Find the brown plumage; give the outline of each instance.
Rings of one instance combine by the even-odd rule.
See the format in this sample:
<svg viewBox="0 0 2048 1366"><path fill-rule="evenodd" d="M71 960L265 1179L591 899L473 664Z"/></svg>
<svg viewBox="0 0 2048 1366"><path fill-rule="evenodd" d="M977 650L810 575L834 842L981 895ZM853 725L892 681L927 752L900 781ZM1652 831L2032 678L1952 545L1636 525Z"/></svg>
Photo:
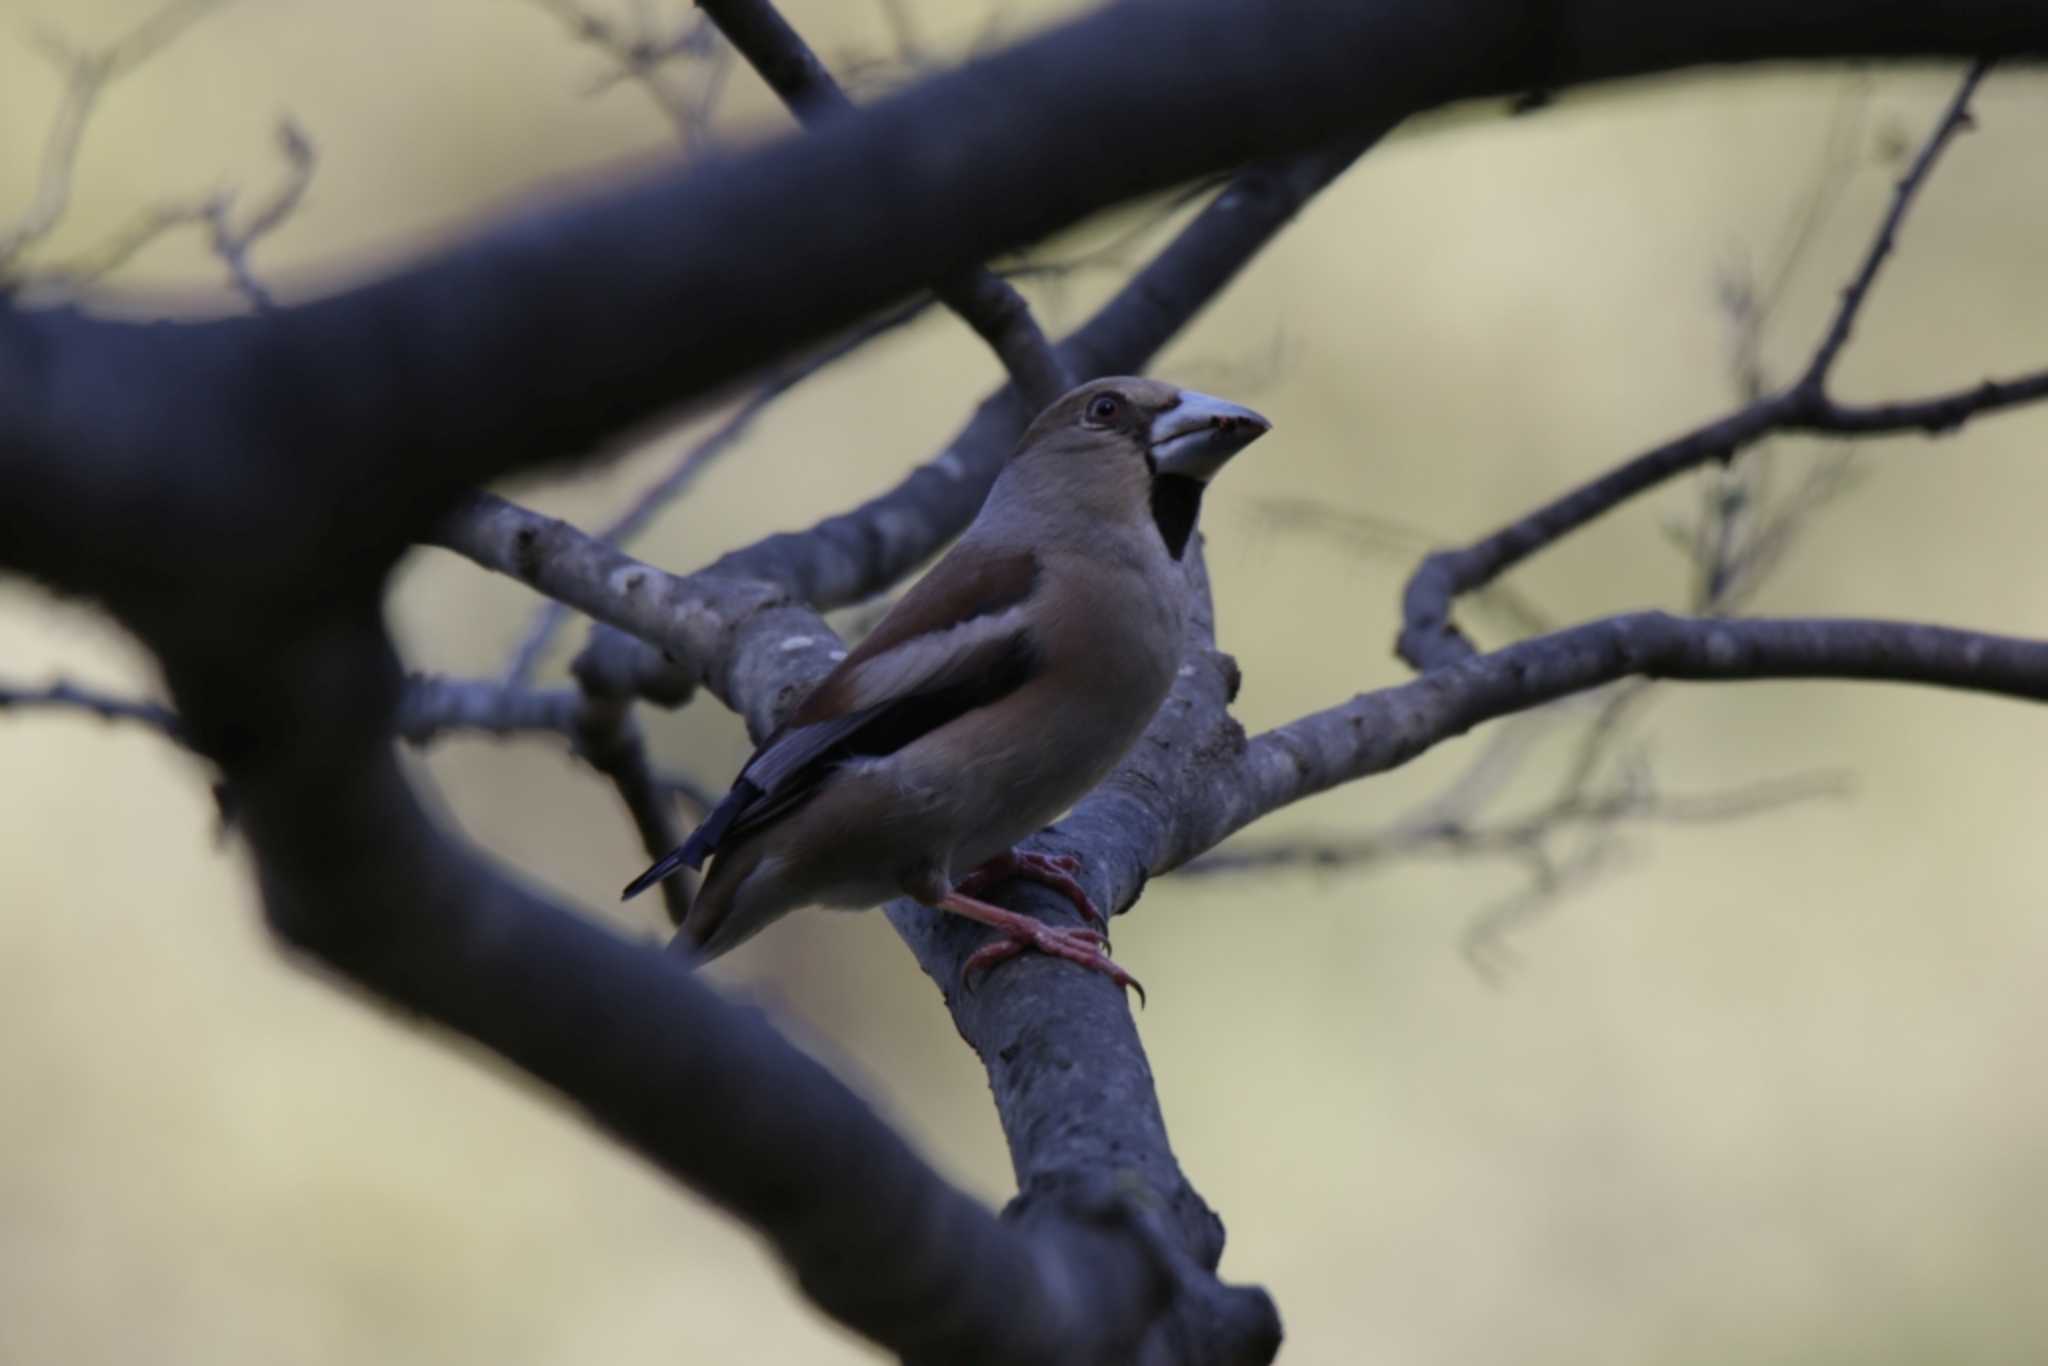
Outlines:
<svg viewBox="0 0 2048 1366"><path fill-rule="evenodd" d="M1113 767L1163 702L1181 661L1186 600L1180 562L1207 478L1269 425L1251 411L1150 380L1120 377L1079 386L1035 419L965 534L755 752L727 796L687 842L626 888L629 896L683 867L713 861L681 933L707 956L724 952L798 905L865 907L902 895L994 925L1004 935L969 960L972 971L1029 946L1136 984L1105 955L1106 941L1094 930L1060 930L977 900L971 893L998 876L1030 875L1058 887L1099 924L1068 863L1012 854L1011 846L1059 816Z"/></svg>

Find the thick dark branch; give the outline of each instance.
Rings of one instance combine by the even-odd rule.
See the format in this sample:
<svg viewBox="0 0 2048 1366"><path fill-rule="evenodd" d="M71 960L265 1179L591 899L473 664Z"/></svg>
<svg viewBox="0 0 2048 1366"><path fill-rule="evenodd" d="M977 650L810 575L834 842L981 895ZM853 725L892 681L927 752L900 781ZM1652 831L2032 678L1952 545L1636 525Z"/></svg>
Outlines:
<svg viewBox="0 0 2048 1366"><path fill-rule="evenodd" d="M964 267L1125 197L1465 95L1721 60L1825 53L2036 50L2048 41L2048 17L1992 0L1926 7L1834 0L1793 8L1744 0L1644 16L1590 0L1541 8L1469 0L1393 0L1338 7L1307 0L1161 0L1108 8L1005 53L743 158L530 216L391 279L257 319L143 328L56 312L0 312L0 559L114 604L161 655L186 722L237 790L272 921L289 941L395 1004L486 1043L765 1234L827 1312L912 1359L1000 1361L1265 1359L1278 1332L1269 1307L1076 1219L1138 1203L1142 1246L1213 1262L1221 1230L1177 1172L1122 1002L1093 977L1028 959L1006 965L956 1017L985 1051L1020 1172L1025 1230L1002 1227L942 1182L840 1085L663 956L631 947L515 885L433 828L383 744L398 680L367 604L396 555L476 483L578 453L909 293L930 275ZM481 552L538 581L557 551L603 613L670 643L757 724L818 673L836 644L777 576L693 576L681 593L640 565L481 504ZM1284 772L1321 773L1283 742L1249 747L1222 710L1233 673L1219 656L1195 660L1144 746L1057 834L1091 855L1096 894L1117 906L1207 830L1224 831L1239 787L1277 798ZM1475 661L1414 684L1409 711L1444 693L1443 734L1523 702L1534 658L1504 683ZM1674 673L1691 659L1646 621L1640 650L1579 642L1546 694L1602 674L1607 653ZM1286 728L1335 745L1360 728L1342 716ZM1979 672L2004 654L1978 640L1962 659ZM1428 726L1375 713L1395 742ZM1875 674L1918 677L1881 650ZM1947 649L1915 638L1906 663ZM1720 636L1694 651L1725 667ZM939 941L926 963L958 963ZM1172 1290L1175 1316L1150 1326Z"/></svg>
<svg viewBox="0 0 2048 1366"><path fill-rule="evenodd" d="M954 271L1138 194L1463 97L1629 75L1706 62L1813 56L2036 52L2048 47L2048 12L1997 0L1908 7L1881 0L1831 0L1791 7L1756 0L1664 8L1651 17L1598 0L1573 0L1535 10L1494 0L1392 0L1336 6L1313 0L1153 0L1111 6L786 141L518 219L388 279L256 319L139 327L53 311L0 313L0 475L13 484L24 459L58 484L152 492L141 506L111 507L83 541L0 504L0 544L9 563L64 566L77 587L99 590L132 566L77 551L148 540L151 521L198 530L241 563L254 548L296 592L321 576L338 526L387 556L436 521L462 492L504 474L576 456ZM163 591L188 602L202 564Z"/></svg>
<svg viewBox="0 0 2048 1366"><path fill-rule="evenodd" d="M1030 412L1039 410L1071 386L1072 376L1036 321L1026 301L1011 285L977 264L946 275L934 282L936 296L975 330L997 354ZM745 58L807 126L853 109L853 104L812 49L768 0L700 0L701 6Z"/></svg>
<svg viewBox="0 0 2048 1366"><path fill-rule="evenodd" d="M705 584L706 592L682 598L716 614L727 610L715 600L735 580L775 585L823 611L864 600L901 579L968 525L1029 416L1007 384L987 397L946 449L882 494L800 532L778 533L727 555L682 583ZM1308 202L1377 140L1364 135L1282 162L1248 168L1232 180L1167 246L1061 346L1075 374L1085 377L1143 370L1155 352L1187 325ZM655 700L685 698L701 679L748 672L723 655L694 653L689 645L670 636L646 635L670 654L643 647L635 658L628 641L607 641L605 667L616 677L632 677ZM723 616L735 644L745 618ZM631 632L631 624L591 612Z"/></svg>
<svg viewBox="0 0 2048 1366"><path fill-rule="evenodd" d="M856 1095L771 1028L757 1011L729 1004L673 954L627 942L529 890L435 827L379 737L399 684L387 647L372 626L289 640L261 658L169 658L171 685L203 748L224 756L272 925L287 941L395 1005L483 1044L563 1094L626 1143L766 1236L815 1301L841 1322L910 1360L1051 1363L1122 1361L1168 1289L1152 1259L1112 1226L1010 1229L941 1178Z"/></svg>

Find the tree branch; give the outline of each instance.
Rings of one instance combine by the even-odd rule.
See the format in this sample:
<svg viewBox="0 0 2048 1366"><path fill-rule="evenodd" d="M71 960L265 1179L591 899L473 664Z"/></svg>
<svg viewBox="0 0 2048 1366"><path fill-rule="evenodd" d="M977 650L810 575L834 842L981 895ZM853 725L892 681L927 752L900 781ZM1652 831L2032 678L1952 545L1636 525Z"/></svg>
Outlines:
<svg viewBox="0 0 2048 1366"><path fill-rule="evenodd" d="M530 580L540 590L649 643L638 647L616 636L605 641L603 666L614 679L630 679L641 693L677 706L705 680L742 673L732 658L753 611L781 608L791 595L824 611L858 602L896 583L968 525L1029 416L1007 384L986 397L947 447L881 495L802 531L775 534L726 555L667 591L671 615L708 623L693 636L637 626L594 577L558 590ZM1377 140L1377 135L1359 135L1291 160L1248 168L1232 180L1167 246L1061 346L1075 374L1089 376L1137 371L1217 295L1301 208ZM503 573L518 560L502 552L475 553L489 533L456 525L466 514L458 513L434 540ZM801 624L784 622L788 633L749 635L774 647L802 632ZM716 695L747 715L757 737L766 714L738 705L714 684ZM748 598L734 584L769 585Z"/></svg>
<svg viewBox="0 0 2048 1366"><path fill-rule="evenodd" d="M39 689L0 683L0 710L62 710L83 711L107 721L122 720L139 722L179 744L188 743L179 719L171 709L151 701L121 697L59 679Z"/></svg>
<svg viewBox="0 0 2048 1366"><path fill-rule="evenodd" d="M1858 435L1919 430L1934 436L1954 431L1973 417L2048 397L2048 368L2010 380L1988 380L1963 391L1872 405L1843 405L1827 394L1826 379L1885 260L1908 208L1942 152L1968 120L1967 103L1987 69L1982 61L1972 66L1896 191L1892 204L1803 376L1796 383L1641 454L1468 546L1429 554L1413 573L1403 594L1403 624L1396 647L1401 657L1419 669L1436 669L1472 656L1473 647L1451 618L1455 598L1488 584L1506 570L1629 499L1709 461L1722 461L1776 432Z"/></svg>
<svg viewBox="0 0 2048 1366"><path fill-rule="evenodd" d="M1893 199L1856 275L1842 291L1839 306L1798 385L1817 392L1824 390L1832 367L1851 335L1855 319L1895 243L1896 235L1915 197L1953 137L1970 126L1968 104L1992 64L1985 58L1973 63L1914 160L1895 186Z"/></svg>
<svg viewBox="0 0 2048 1366"><path fill-rule="evenodd" d="M1993 0L1924 7L1832 0L1791 8L1743 0L1640 16L1587 0L1541 8L1463 0L1392 0L1337 7L1305 0L1158 0L1112 7L750 155L526 216L383 281L257 317L152 326L0 307L0 561L106 602L159 653L185 725L235 789L270 921L284 940L389 1001L486 1045L566 1096L646 1156L761 1230L825 1311L908 1359L1000 1362L1265 1361L1278 1340L1270 1301L1208 1279L1222 1231L1175 1165L1127 1009L1105 981L1026 958L1004 966L954 1013L987 1062L1024 1190L1009 1228L953 1190L831 1076L663 954L629 945L524 889L438 830L405 784L388 745L400 682L373 605L396 556L481 481L578 455L909 293L933 273L963 268L1125 197L1470 95L1715 61L1817 54L2040 50L2048 18ZM1089 855L1093 892L1123 908L1152 873L1267 808L1517 706L1633 670L1669 676L1883 676L2040 692L2039 644L1869 623L1696 623L1621 618L1463 663L1247 743L1224 709L1236 674L1226 657L1198 651L1143 744L1052 837ZM675 581L507 506L476 502L480 552L684 652L688 665L759 726L821 672L837 643L780 578L714 572ZM950 985L968 930L896 909L928 969ZM864 554L834 584L870 583L890 554ZM1133 312L1132 337L1157 327L1149 305Z"/></svg>
<svg viewBox="0 0 2048 1366"><path fill-rule="evenodd" d="M435 523L462 492L501 475L578 455L911 292L925 279L973 264L1131 196L1464 97L1630 75L1692 63L1811 56L2037 52L2048 47L2048 15L2001 0L1961 0L1938 8L1833 0L1791 8L1750 0L1671 8L1623 22L1601 0L1577 0L1534 10L1490 0L1388 0L1335 7L1309 0L1153 0L1109 7L739 159L709 162L520 218L383 280L257 318L145 327L55 311L0 313L0 371L47 370L64 382L0 391L1 476L14 480L23 454L51 479L50 450L64 448L71 479L134 490L170 441L127 439L132 432L175 432L189 480L156 480L165 495L205 487L207 497L124 509L98 548L159 518L245 540L259 519L221 487L266 491L266 519L292 530L263 553L295 586L321 576L314 525L352 525L385 556ZM0 509L0 554L93 578L83 554L9 509ZM124 440L110 444L110 411L124 414ZM1277 72L1286 72L1288 99L1269 98ZM1143 149L1143 155L1100 156L1103 146Z"/></svg>
<svg viewBox="0 0 2048 1366"><path fill-rule="evenodd" d="M170 655L165 662L175 697L207 752L238 755L226 766L272 925L285 940L395 1005L483 1044L566 1096L628 1145L762 1233L825 1312L909 1360L1050 1363L1120 1361L1162 1299L1165 1278L1108 1216L1098 1230L1071 1224L1025 1231L1006 1227L934 1173L861 1099L773 1030L757 1011L729 1004L674 955L626 941L533 893L434 826L380 739L399 679L376 626L358 621L285 642L262 658ZM322 734L250 746L301 716L320 716Z"/></svg>
<svg viewBox="0 0 2048 1366"><path fill-rule="evenodd" d="M1929 625L1871 620L1688 618L1642 611L1574 626L1431 669L1409 683L1368 693L1263 733L1223 770L1210 765L1186 791L1189 807L1171 839L1159 844L1148 864L1155 874L1185 863L1260 816L1336 785L1402 765L1442 741L1482 723L1626 677L1703 681L1770 679L1855 679L1917 683L2039 701L2048 700L2048 642Z"/></svg>
<svg viewBox="0 0 2048 1366"><path fill-rule="evenodd" d="M976 331L998 356L1029 411L1037 412L1070 387L1074 381L1017 290L978 264L939 278L933 286L938 298ZM699 0L701 6L738 50L806 126L813 126L854 107L817 55L768 0Z"/></svg>
<svg viewBox="0 0 2048 1366"><path fill-rule="evenodd" d="M848 335L790 365L778 367L724 420L682 452L667 472L635 496L626 509L595 534L596 540L609 547L622 546L643 531L663 509L688 490L705 469L730 450L746 435L757 418L790 390L890 330L907 323L924 310L927 300L919 300L851 331ZM570 610L568 604L552 598L536 612L533 621L513 651L504 680L515 685L529 680Z"/></svg>
<svg viewBox="0 0 2048 1366"><path fill-rule="evenodd" d="M48 132L31 202L14 224L0 229L0 281L5 281L23 253L49 235L63 219L70 202L74 173L84 132L109 83L155 55L222 0L170 0L115 41L95 50L75 50L51 34L38 33L35 44L59 70L65 85L59 108Z"/></svg>

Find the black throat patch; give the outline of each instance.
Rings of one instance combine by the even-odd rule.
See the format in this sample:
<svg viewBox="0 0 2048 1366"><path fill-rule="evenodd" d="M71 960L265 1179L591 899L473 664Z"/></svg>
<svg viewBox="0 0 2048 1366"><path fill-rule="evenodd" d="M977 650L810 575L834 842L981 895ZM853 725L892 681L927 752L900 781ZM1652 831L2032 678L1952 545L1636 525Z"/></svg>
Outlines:
<svg viewBox="0 0 2048 1366"><path fill-rule="evenodd" d="M1155 476L1151 496L1151 509L1157 526L1171 557L1178 561L1182 557L1195 525L1205 485L1202 481L1182 475L1165 474Z"/></svg>

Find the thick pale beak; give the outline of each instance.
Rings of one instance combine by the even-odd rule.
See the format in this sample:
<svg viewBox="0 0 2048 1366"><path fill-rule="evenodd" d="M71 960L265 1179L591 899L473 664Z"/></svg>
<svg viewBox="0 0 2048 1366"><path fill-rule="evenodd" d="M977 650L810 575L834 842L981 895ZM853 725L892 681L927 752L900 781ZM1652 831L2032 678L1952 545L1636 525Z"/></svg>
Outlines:
<svg viewBox="0 0 2048 1366"><path fill-rule="evenodd" d="M1271 429L1271 423L1256 411L1197 392L1182 390L1178 404L1157 416L1151 427L1150 442L1158 473L1183 476L1205 482L1215 475L1231 456Z"/></svg>

